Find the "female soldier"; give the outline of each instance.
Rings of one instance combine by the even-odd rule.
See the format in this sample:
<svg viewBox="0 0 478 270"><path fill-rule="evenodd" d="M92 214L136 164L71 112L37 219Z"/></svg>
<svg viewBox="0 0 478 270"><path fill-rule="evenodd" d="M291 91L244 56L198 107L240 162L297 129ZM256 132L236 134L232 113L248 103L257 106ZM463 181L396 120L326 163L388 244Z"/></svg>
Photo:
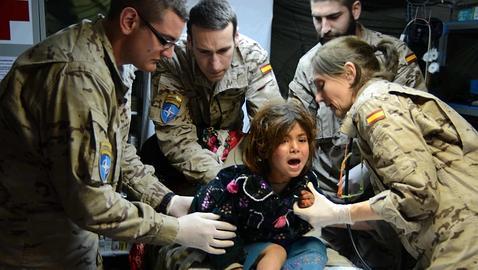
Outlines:
<svg viewBox="0 0 478 270"><path fill-rule="evenodd" d="M478 171L478 135L476 130L456 112L439 99L430 94L384 80L389 74L381 71L381 67L374 54L377 50L382 52L388 60L384 69L393 73L397 66L397 54L389 43L385 41L373 47L355 37L347 36L330 41L316 55L313 60L315 80L318 90L316 101L323 101L333 109L336 115L344 118L341 130L352 138L357 138L363 158L373 175L371 180L376 195L367 201L348 205L336 205L315 191L315 204L308 208L294 208L295 213L317 228L335 224L351 224L358 221L385 220L393 225L407 250L417 259L416 269L476 269L478 265L478 232L475 227L478 222L478 183L475 178Z"/></svg>

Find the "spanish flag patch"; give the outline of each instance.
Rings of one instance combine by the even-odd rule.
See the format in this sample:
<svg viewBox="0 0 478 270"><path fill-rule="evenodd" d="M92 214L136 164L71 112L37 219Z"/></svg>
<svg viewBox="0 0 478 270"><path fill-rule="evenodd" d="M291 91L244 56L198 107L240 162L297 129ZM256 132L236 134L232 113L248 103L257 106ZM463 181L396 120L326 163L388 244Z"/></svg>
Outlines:
<svg viewBox="0 0 478 270"><path fill-rule="evenodd" d="M266 74L270 72L271 70L272 72L272 68L270 64L266 64L262 66L261 65L260 69L262 73L262 74Z"/></svg>
<svg viewBox="0 0 478 270"><path fill-rule="evenodd" d="M405 61L409 64L415 62L417 60L417 56L413 53L411 53L406 56L405 57Z"/></svg>
<svg viewBox="0 0 478 270"><path fill-rule="evenodd" d="M371 113L367 116L367 123L369 126L372 125L377 122L381 120L386 118L383 110L382 109L378 109Z"/></svg>

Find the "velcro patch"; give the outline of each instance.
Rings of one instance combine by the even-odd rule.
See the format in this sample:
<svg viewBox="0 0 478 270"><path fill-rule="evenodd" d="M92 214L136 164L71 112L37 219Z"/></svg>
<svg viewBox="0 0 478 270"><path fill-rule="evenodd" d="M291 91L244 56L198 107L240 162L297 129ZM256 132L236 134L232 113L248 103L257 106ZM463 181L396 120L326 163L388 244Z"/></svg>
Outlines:
<svg viewBox="0 0 478 270"><path fill-rule="evenodd" d="M179 113L182 102L183 101L181 97L177 95L173 94L169 94L165 99L162 106L161 111L161 119L163 123L167 123L175 118Z"/></svg>
<svg viewBox="0 0 478 270"><path fill-rule="evenodd" d="M261 65L260 69L262 73L262 74L266 74L270 72L271 70L272 72L272 66L270 64L266 64L262 66Z"/></svg>
<svg viewBox="0 0 478 270"><path fill-rule="evenodd" d="M112 151L112 147L110 143L107 141L102 141L104 142L100 142L100 152L99 167L99 171L100 179L102 183L106 183L110 174L111 168Z"/></svg>
<svg viewBox="0 0 478 270"><path fill-rule="evenodd" d="M410 64L416 61L417 60L417 56L413 53L408 54L405 58L405 61L409 64Z"/></svg>
<svg viewBox="0 0 478 270"><path fill-rule="evenodd" d="M379 109L371 113L367 116L367 123L369 126L372 125L377 122L381 120L386 118L383 110L381 109Z"/></svg>

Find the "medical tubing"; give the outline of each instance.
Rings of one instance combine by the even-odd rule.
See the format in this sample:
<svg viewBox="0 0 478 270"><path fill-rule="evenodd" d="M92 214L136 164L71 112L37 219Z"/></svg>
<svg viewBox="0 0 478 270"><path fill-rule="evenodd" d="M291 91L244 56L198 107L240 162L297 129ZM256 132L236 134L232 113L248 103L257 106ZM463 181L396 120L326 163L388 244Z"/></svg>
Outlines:
<svg viewBox="0 0 478 270"><path fill-rule="evenodd" d="M367 270L371 270L371 268L365 261L361 255L357 247L352 233L351 226L348 224L346 224L347 229L351 242L356 253L363 266ZM345 170L345 174L344 191L343 191L345 195L344 197L344 201L347 205L349 203L348 194L348 186L349 178L350 162L351 158L346 159ZM353 138L350 138L347 146L347 150L348 148L351 154L352 151L353 143Z"/></svg>

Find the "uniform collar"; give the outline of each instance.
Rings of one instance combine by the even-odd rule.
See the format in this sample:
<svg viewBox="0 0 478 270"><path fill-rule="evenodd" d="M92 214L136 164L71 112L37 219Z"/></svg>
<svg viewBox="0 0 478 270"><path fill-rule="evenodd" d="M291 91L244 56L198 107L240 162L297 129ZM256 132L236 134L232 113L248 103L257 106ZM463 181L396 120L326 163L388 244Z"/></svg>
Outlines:
<svg viewBox="0 0 478 270"><path fill-rule="evenodd" d="M121 71L119 70L123 71L123 67L117 67L114 54L113 53L113 49L111 43L108 38L105 31L103 23L105 19L103 15L99 15L93 26L93 30L97 33L99 39L103 46L105 62L106 62L110 70L112 78L116 85L121 87L121 92L121 96L124 96L129 89L129 83L126 81L129 76L125 76L125 80L122 79L124 78Z"/></svg>
<svg viewBox="0 0 478 270"><path fill-rule="evenodd" d="M244 60L241 53L240 48L236 45L230 67L226 72L224 76L217 84L215 90L215 95L226 90L230 89L247 87L248 83L247 78L247 73L245 69Z"/></svg>
<svg viewBox="0 0 478 270"><path fill-rule="evenodd" d="M357 30L356 30L358 33L357 37L366 42L370 44L373 39L373 31L365 27L360 23L357 22Z"/></svg>

